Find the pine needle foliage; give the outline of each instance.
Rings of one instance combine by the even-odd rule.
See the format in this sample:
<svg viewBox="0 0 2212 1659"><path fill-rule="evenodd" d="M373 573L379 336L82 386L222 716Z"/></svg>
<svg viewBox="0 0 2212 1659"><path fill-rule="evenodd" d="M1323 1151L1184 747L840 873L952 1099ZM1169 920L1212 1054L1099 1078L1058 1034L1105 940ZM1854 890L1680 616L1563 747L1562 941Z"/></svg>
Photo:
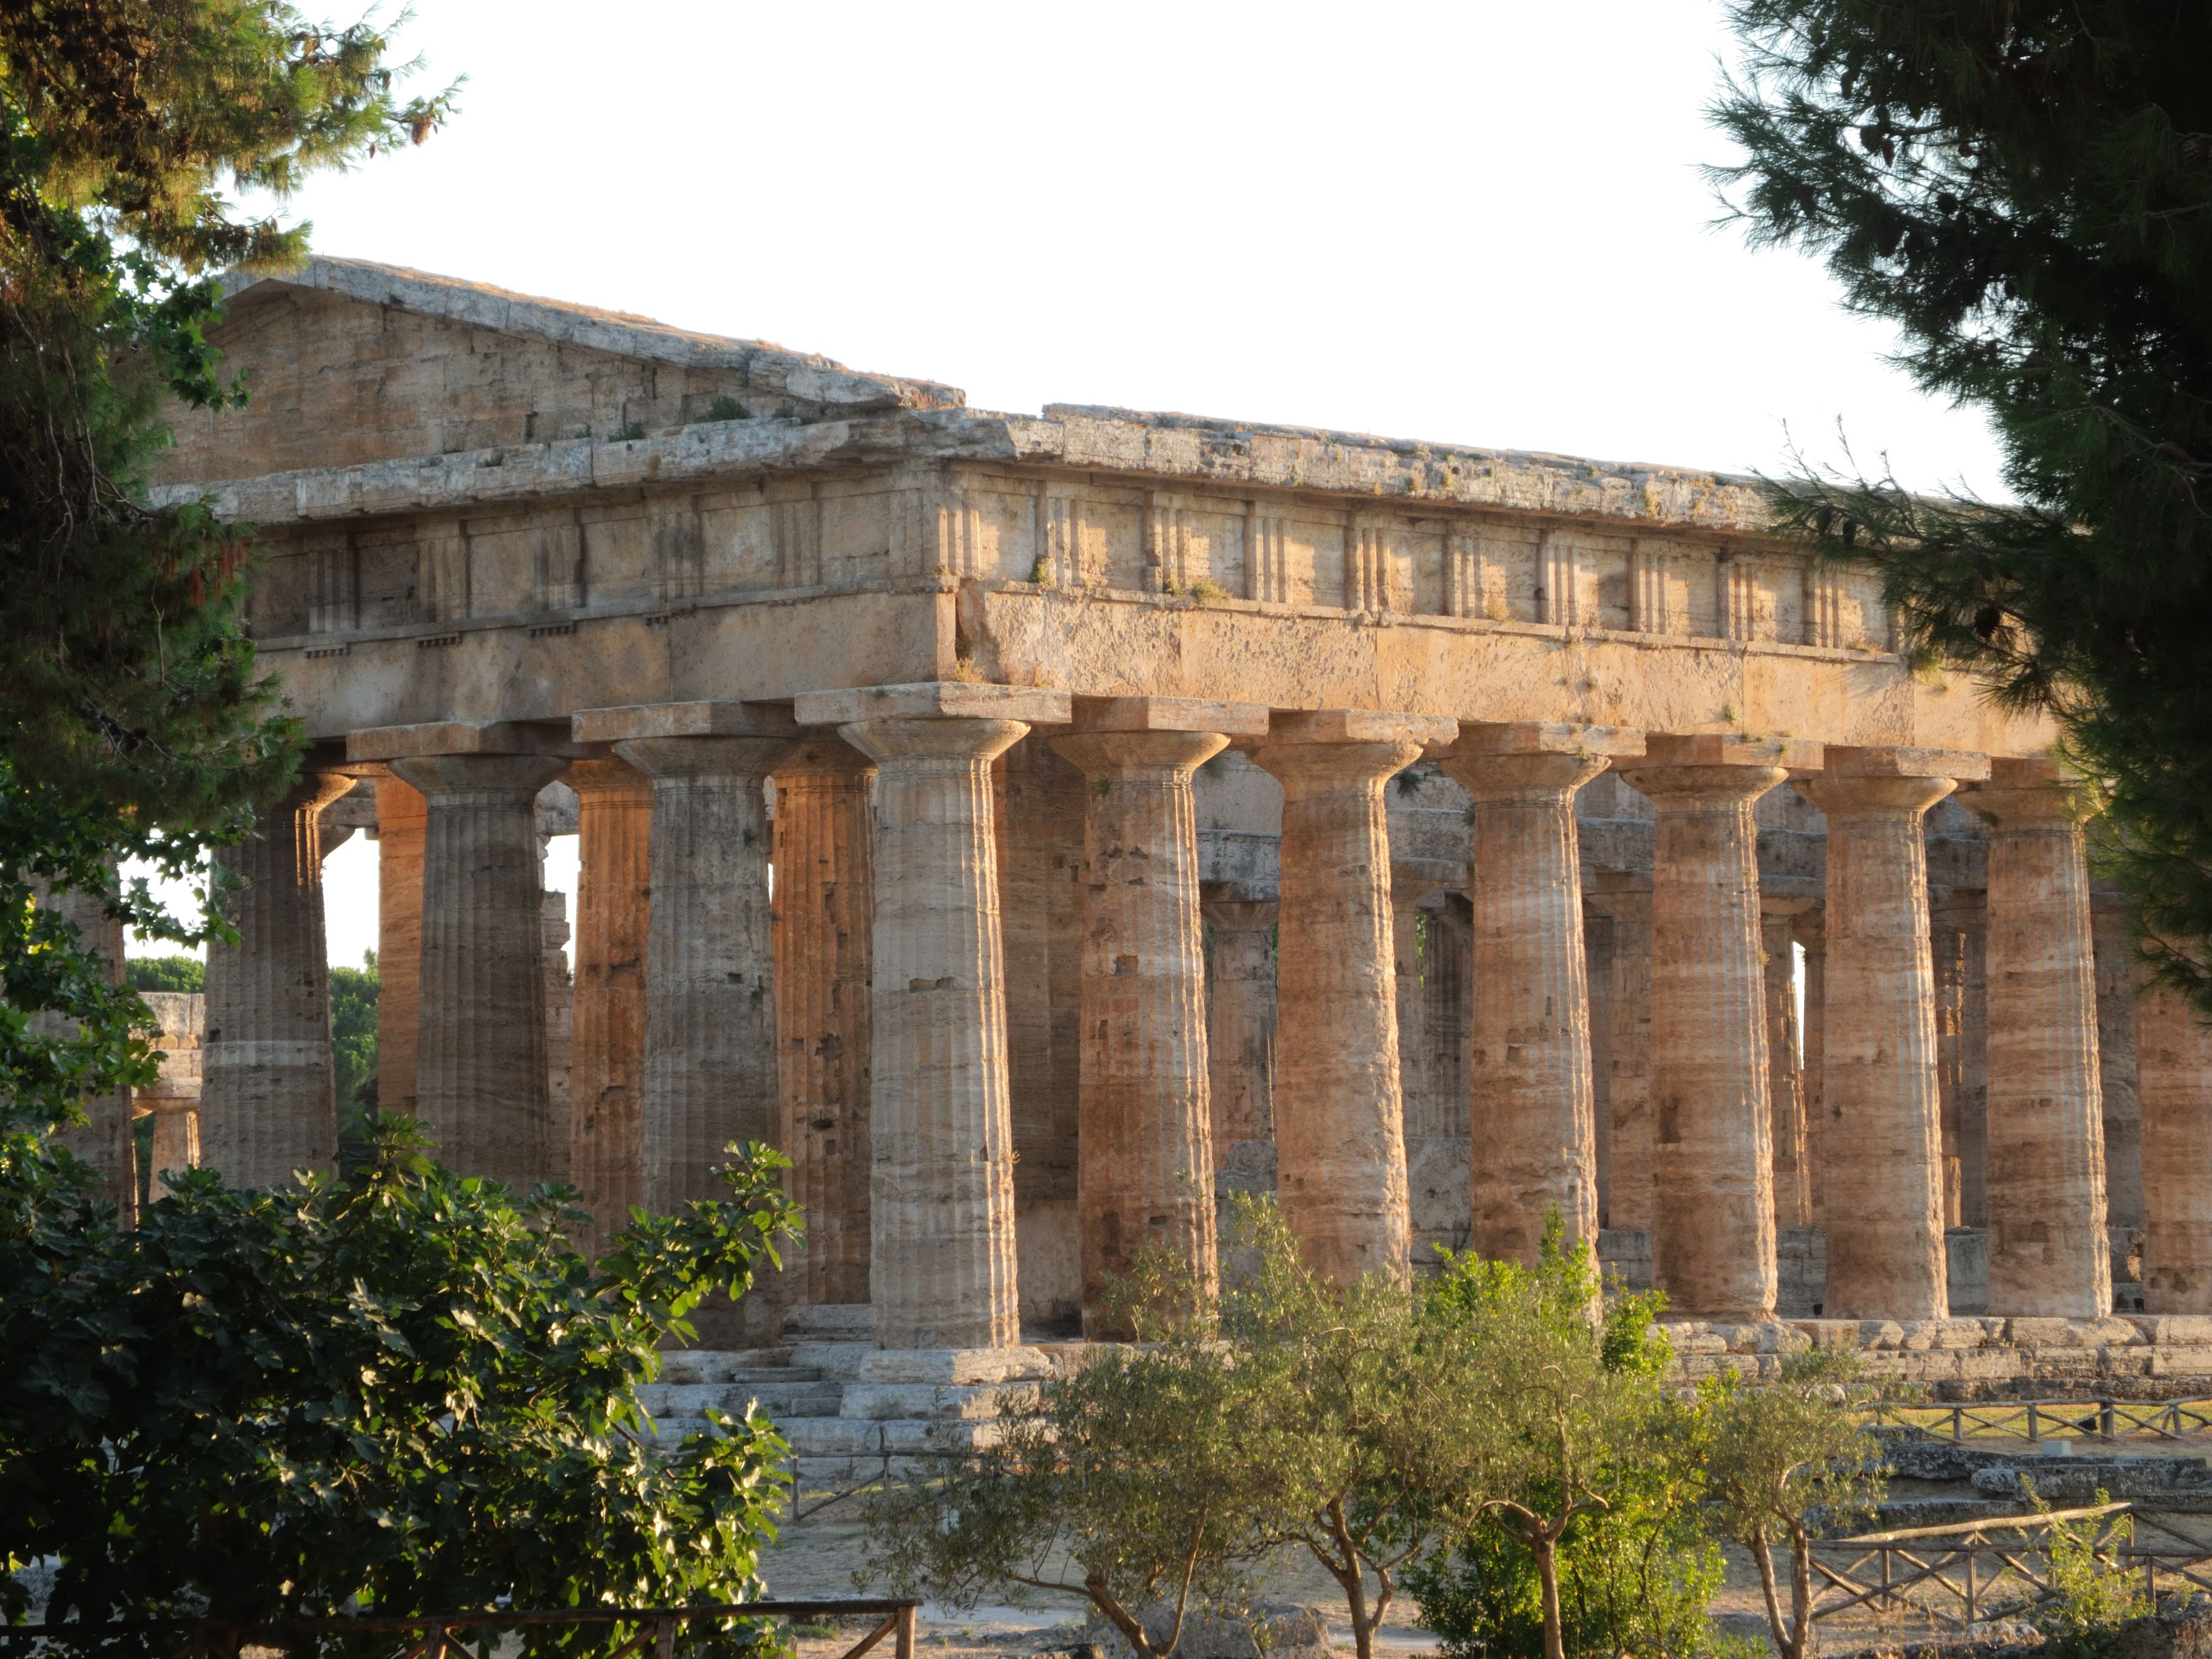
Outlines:
<svg viewBox="0 0 2212 1659"><path fill-rule="evenodd" d="M304 253L307 228L239 215L228 191L288 192L307 177L423 137L449 112L451 95L404 100L379 27L321 26L276 0L18 0L0 9L0 1096L31 1129L65 1120L80 1098L145 1079L144 1014L131 992L83 961L75 929L33 900L73 891L92 896L148 936L198 943L215 924L208 916L177 921L111 873L118 860L144 860L170 877L193 877L211 845L239 835L297 770L301 732L276 709L274 682L257 673L242 613L252 538L198 501L156 501L149 488L168 398L194 407L241 400L247 389L222 379L205 334L222 313L213 270L290 264Z"/></svg>
<svg viewBox="0 0 2212 1659"><path fill-rule="evenodd" d="M2212 1009L2212 683L2201 666L2212 617L2212 9L2190 0L1734 0L1729 10L1743 58L1711 112L1743 159L1711 171L1730 213L1756 244L1794 246L1823 258L1850 308L1900 330L1899 362L1924 389L1990 415L2017 503L1915 497L1883 476L1808 469L1771 487L1778 526L1829 556L1873 561L1916 648L1984 676L2004 706L2051 714L2100 807L2101 857L2136 902L2151 962Z"/></svg>

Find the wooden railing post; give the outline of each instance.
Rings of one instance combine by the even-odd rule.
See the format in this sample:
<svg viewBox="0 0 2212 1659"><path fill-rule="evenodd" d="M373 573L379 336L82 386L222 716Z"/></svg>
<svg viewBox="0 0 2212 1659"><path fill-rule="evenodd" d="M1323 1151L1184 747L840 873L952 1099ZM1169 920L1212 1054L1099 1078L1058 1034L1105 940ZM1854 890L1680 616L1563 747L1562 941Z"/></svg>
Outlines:
<svg viewBox="0 0 2212 1659"><path fill-rule="evenodd" d="M915 1638L916 1606L909 1602L899 1609L895 1643L895 1659L913 1659Z"/></svg>

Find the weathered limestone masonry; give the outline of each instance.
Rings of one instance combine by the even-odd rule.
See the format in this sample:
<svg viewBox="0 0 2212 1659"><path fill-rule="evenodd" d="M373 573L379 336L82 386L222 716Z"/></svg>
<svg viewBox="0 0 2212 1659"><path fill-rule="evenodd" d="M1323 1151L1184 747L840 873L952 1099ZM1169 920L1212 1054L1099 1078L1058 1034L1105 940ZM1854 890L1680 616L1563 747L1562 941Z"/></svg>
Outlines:
<svg viewBox="0 0 2212 1659"><path fill-rule="evenodd" d="M1273 1190L1322 1272L1403 1275L1439 1242L1527 1257L1553 1209L1625 1277L1667 1289L1688 1364L1765 1364L1800 1341L1859 1342L1896 1373L1967 1390L2094 1375L2143 1387L2212 1364L2202 1172L2208 1044L2154 1002L2136 1018L2114 927L2098 929L2050 733L1900 659L1872 576L1814 563L1765 538L1756 488L1708 474L1072 405L1022 416L969 410L956 389L379 266L326 260L234 287L220 343L258 386L246 410L185 415L166 486L263 527L252 625L322 754L374 776L383 882L382 1103L420 1115L456 1165L510 1181L577 1180L599 1221L709 1192L726 1143L765 1139L788 1154L811 1239L769 1294L706 1318L709 1341L788 1355L842 1387L817 1451L920 1441L928 1415L987 1416L993 1392L1049 1369L1039 1343L1103 1334L1105 1281L1148 1239L1212 1265L1221 1194ZM240 899L251 949L223 982L242 1041L299 1042L287 976L311 966L313 848L287 830L289 884L258 872ZM536 798L561 777L575 793L583 856L569 1102L548 1087ZM273 1164L328 1109L312 1074L246 1063L222 1095L212 1031L204 1141ZM2142 1192L2106 1188L2134 1123L2099 1096L2141 1028ZM2113 1318L2107 1208L2142 1243L2144 1310Z"/></svg>

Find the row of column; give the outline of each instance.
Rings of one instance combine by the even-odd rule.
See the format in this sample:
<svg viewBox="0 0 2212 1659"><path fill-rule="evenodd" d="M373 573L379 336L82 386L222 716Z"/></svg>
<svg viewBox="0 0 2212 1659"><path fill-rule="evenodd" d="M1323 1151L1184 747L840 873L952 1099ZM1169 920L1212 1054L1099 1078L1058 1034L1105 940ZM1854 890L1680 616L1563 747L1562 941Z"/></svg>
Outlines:
<svg viewBox="0 0 2212 1659"><path fill-rule="evenodd" d="M1279 1198L1312 1264L1334 1279L1407 1271L1409 1230L1385 783L1426 749L1474 799L1471 1243L1485 1255L1531 1259L1547 1212L1577 1239L1595 1237L1599 1171L1575 793L1609 763L1655 804L1657 836L1649 902L1610 906L1613 963L1649 957L1645 987L1613 983L1612 1220L1652 1229L1656 1279L1686 1315L1771 1316L1777 1202L1807 1209L1815 1138L1830 1231L1830 1314L1942 1317L1944 1172L1922 814L1966 777L1990 817L1989 1120L1992 1310L2094 1316L2109 1308L2087 889L2075 821L2045 766L1927 751L1812 746L1334 710L1297 714L1176 699L1083 699L1016 688L937 684L803 696L796 720L734 704L598 711L576 717L573 739L620 759L516 752L527 733L475 732L476 753L407 753L452 728L363 734L355 757L382 761L424 801L419 859L385 829L387 899L420 878L419 1041L412 1105L454 1167L524 1184L563 1171L584 1187L603 1227L635 1201L664 1209L703 1194L726 1141L760 1138L784 1146L810 1220L803 1298L872 1302L878 1341L895 1346L1003 1346L1018 1340L1006 1007L991 762L1037 725L1085 775L1079 1192L1085 1302L1097 1332L1098 1292L1149 1242L1210 1266L1215 1248L1208 1030L1191 774L1235 740L1284 787L1273 1119ZM303 848L267 837L269 921L234 969L267 980L234 1000L277 1012L246 1037L218 1027L211 965L208 1119L246 1124L211 1160L246 1181L327 1160L320 1110L279 1109L308 1019L282 993L321 945ZM1761 916L1752 805L1796 767L1831 833L1820 1121L1778 1146L1771 1057L1778 1030L1771 919ZM564 1123L546 1108L533 799L564 769L580 795L583 845L574 1101ZM231 1042L265 1096L220 1097L218 1054ZM2145 1043L2147 1170L2154 1080L2182 1069ZM292 824L312 824L325 785L287 805ZM761 786L778 788L773 850Z"/></svg>

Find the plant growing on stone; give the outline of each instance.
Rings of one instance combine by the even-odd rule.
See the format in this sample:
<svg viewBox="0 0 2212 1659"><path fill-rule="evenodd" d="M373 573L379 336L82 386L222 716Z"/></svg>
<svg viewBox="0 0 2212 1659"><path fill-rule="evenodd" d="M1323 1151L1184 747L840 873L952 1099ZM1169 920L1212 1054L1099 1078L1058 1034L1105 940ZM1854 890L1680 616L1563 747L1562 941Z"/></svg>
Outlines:
<svg viewBox="0 0 2212 1659"><path fill-rule="evenodd" d="M81 1194L15 1179L13 1146L0 1154L0 1347L15 1358L0 1371L0 1561L10 1573L44 1556L59 1562L46 1618L88 1622L203 1613L245 1626L333 1614L739 1599L757 1590L757 1561L781 1494L782 1441L752 1413L666 1455L649 1448L636 1389L656 1376L661 1342L690 1334L684 1316L711 1291L740 1297L797 1223L771 1151L734 1147L728 1196L664 1218L639 1215L595 1265L568 1247L564 1190L513 1198L496 1183L455 1176L427 1161L408 1125L386 1121L366 1168L278 1191L230 1192L211 1170L186 1171L131 1231ZM0 1574L0 1615L23 1616L24 1587ZM570 1650L600 1639L598 1632L528 1643Z"/></svg>
<svg viewBox="0 0 2212 1659"><path fill-rule="evenodd" d="M1127 1643L1138 1659L1170 1659L1194 1613L1234 1611L1244 1598L1241 1569L1266 1547L1254 1523L1256 1431L1232 1355L1185 1329L1146 1348L1112 1347L1076 1375L1047 1381L1031 1395L1007 1399L989 1441L969 1451L945 1446L913 1476L871 1497L869 1559L857 1582L883 1581L898 1594L921 1592L964 1609L988 1595L1039 1592L1085 1600Z"/></svg>
<svg viewBox="0 0 2212 1659"><path fill-rule="evenodd" d="M1720 1534L1749 1552L1759 1578L1772 1639L1782 1659L1806 1659L1811 1650L1812 1544L1815 1531L1869 1514L1881 1502L1885 1479L1875 1443L1862 1431L1858 1357L1852 1350L1819 1349L1786 1355L1774 1382L1747 1380L1733 1369L1704 1382L1698 1392L1705 1422L1706 1485ZM1790 1612L1784 1615L1773 1550L1778 1538L1785 1545L1790 1565Z"/></svg>

